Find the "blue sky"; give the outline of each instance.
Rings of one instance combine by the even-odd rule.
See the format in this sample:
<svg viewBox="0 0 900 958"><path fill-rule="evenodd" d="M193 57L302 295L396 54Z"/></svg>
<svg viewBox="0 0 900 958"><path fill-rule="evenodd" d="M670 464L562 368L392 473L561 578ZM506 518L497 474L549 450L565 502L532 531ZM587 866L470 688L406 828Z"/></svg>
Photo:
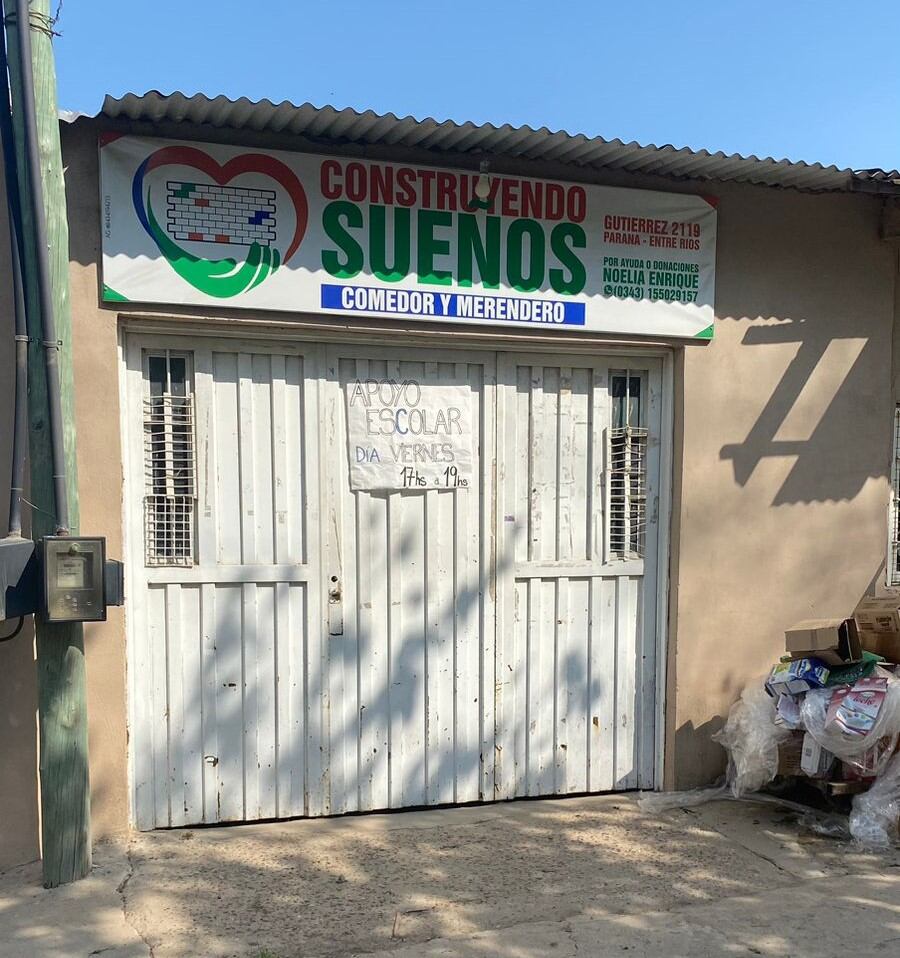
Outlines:
<svg viewBox="0 0 900 958"><path fill-rule="evenodd" d="M890 24L845 2L794 0L743 2L736 0L586 0L549 2L470 0L276 0L270 3L223 0L65 0L56 43L60 107L92 113L98 111L104 93L144 92L151 89L301 102L479 122L526 124L627 140L824 162L857 168L900 166L900 64Z"/></svg>

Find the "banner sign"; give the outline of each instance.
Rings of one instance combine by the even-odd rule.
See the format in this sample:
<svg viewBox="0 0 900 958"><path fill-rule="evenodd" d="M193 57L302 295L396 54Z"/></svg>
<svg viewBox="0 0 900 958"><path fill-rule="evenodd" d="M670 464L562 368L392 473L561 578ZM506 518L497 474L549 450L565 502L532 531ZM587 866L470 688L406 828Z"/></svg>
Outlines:
<svg viewBox="0 0 900 958"><path fill-rule="evenodd" d="M101 142L103 293L105 301L208 306L398 319L521 328L711 338L713 325L716 212L712 201L699 196L597 186L404 164L112 135Z"/></svg>
<svg viewBox="0 0 900 958"><path fill-rule="evenodd" d="M350 484L352 490L441 489L465 489L472 483L473 443L471 394L468 386L429 383L413 379L358 379L346 385L348 450L350 469Z"/></svg>

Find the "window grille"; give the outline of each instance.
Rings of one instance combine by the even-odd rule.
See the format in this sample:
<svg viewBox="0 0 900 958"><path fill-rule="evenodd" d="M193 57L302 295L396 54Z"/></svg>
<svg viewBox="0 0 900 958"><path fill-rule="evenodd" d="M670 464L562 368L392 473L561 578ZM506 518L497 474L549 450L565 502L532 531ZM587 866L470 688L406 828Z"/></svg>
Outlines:
<svg viewBox="0 0 900 958"><path fill-rule="evenodd" d="M891 479L892 490L890 514L889 557L887 573L887 586L900 586L900 406L896 406L894 414L892 471Z"/></svg>
<svg viewBox="0 0 900 958"><path fill-rule="evenodd" d="M633 372L611 376L612 398L612 424L608 430L607 459L607 490L608 540L609 556L613 559L643 558L645 549L646 523L647 458L648 431L642 424L641 377Z"/></svg>
<svg viewBox="0 0 900 958"><path fill-rule="evenodd" d="M150 395L145 397L143 406L145 485L145 561L148 566L190 566L194 564L195 457L193 396L188 393L185 358L167 355L163 357L149 357Z"/></svg>

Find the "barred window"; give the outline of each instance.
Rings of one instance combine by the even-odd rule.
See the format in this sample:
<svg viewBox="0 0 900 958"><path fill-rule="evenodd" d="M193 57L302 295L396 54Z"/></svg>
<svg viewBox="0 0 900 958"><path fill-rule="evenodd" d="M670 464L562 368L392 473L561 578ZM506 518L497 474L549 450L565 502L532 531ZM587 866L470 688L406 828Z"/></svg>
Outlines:
<svg viewBox="0 0 900 958"><path fill-rule="evenodd" d="M607 489L608 547L610 559L643 558L645 548L648 431L644 424L643 376L639 373L626 371L612 374L610 380L612 411L607 447Z"/></svg>
<svg viewBox="0 0 900 958"><path fill-rule="evenodd" d="M195 466L194 409L187 355L167 352L147 355L145 363L147 386L143 409L145 486L145 561L148 566L189 566L194 564Z"/></svg>

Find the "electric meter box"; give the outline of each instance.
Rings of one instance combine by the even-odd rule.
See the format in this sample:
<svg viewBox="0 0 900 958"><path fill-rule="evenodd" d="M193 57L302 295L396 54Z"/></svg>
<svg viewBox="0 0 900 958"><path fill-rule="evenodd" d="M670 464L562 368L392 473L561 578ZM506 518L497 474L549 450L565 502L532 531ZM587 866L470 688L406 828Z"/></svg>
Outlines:
<svg viewBox="0 0 900 958"><path fill-rule="evenodd" d="M44 614L47 622L106 621L106 606L105 564L106 540L101 537L63 537L49 536L43 538Z"/></svg>

